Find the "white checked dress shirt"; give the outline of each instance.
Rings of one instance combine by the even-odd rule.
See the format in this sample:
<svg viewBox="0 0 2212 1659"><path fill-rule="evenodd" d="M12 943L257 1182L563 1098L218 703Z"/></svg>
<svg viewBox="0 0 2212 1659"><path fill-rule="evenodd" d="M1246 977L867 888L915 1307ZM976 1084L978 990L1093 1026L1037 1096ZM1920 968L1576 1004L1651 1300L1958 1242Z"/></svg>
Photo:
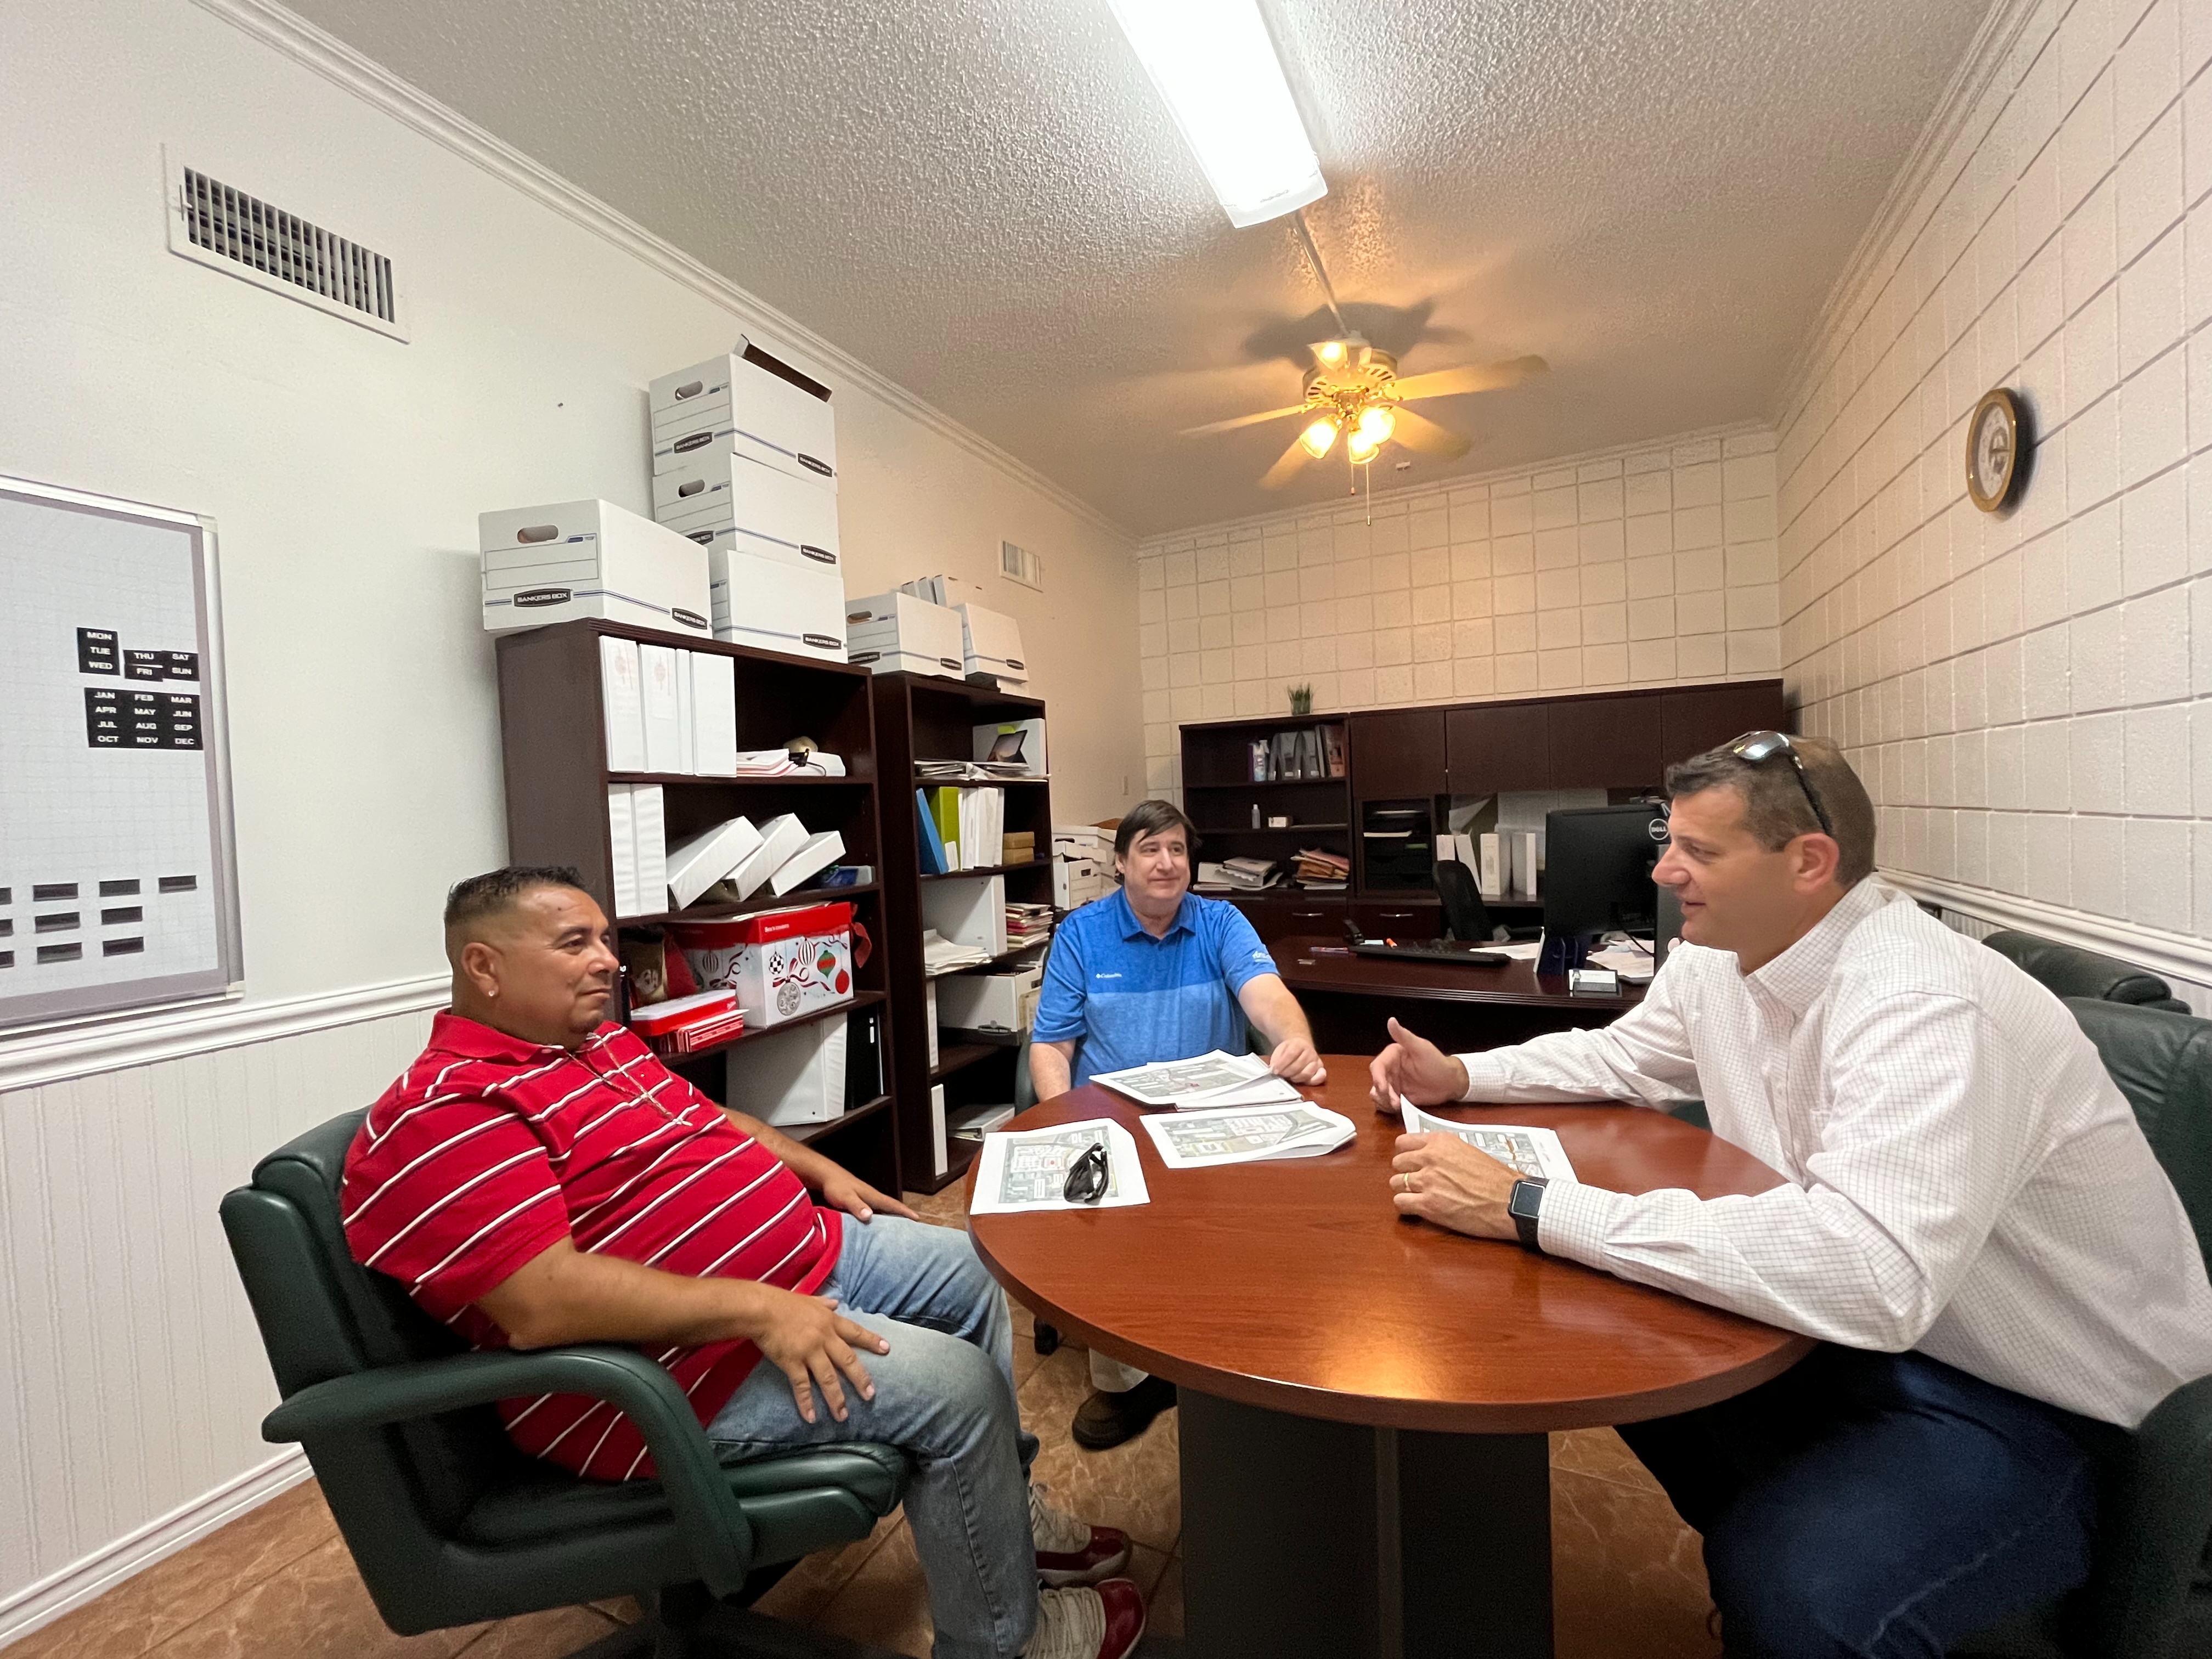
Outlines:
<svg viewBox="0 0 2212 1659"><path fill-rule="evenodd" d="M1902 895L1870 877L1789 951L1747 975L1733 953L1680 945L1639 1006L1607 1028L1548 1034L1517 1046L1464 1055L1473 1102L1626 1099L1656 1106L1702 1094L1715 1132L1788 1177L1765 1194L1702 1200L1680 1188L1634 1195L1553 1182L1539 1212L1545 1251L1838 1344L1890 1352L1914 1349L1991 1382L2130 1429L2177 1385L2212 1371L2212 1286L2183 1206L2095 1050L2060 1002L1996 952L1944 927Z"/></svg>

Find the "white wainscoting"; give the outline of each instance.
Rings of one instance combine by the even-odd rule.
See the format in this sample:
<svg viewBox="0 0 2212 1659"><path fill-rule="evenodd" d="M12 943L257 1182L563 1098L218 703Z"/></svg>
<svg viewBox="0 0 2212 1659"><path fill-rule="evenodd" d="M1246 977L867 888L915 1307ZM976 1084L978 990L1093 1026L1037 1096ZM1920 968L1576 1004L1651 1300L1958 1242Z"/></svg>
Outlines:
<svg viewBox="0 0 2212 1659"><path fill-rule="evenodd" d="M351 1019L337 998L319 998L308 1029L0 1093L0 1646L25 1635L299 1478L300 1464L260 1438L258 1424L276 1399L266 1359L219 1224L217 1204L265 1152L326 1117L372 1101L419 1050L438 993L361 992Z"/></svg>

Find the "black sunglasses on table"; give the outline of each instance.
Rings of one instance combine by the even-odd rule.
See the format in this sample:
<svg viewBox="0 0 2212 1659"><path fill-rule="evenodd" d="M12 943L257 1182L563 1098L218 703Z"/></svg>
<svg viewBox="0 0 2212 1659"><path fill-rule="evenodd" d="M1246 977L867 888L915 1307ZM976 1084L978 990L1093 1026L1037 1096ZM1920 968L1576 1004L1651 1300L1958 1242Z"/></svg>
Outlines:
<svg viewBox="0 0 2212 1659"><path fill-rule="evenodd" d="M1095 1142L1070 1164L1063 1191L1063 1197L1069 1202L1092 1203L1103 1198L1108 1183L1109 1170L1107 1154L1103 1142Z"/></svg>
<svg viewBox="0 0 2212 1659"><path fill-rule="evenodd" d="M1726 744L1726 751L1749 764L1761 764L1778 753L1787 756L1799 784L1823 831L1832 839L1836 832L1790 735L1767 729L1744 733Z"/></svg>

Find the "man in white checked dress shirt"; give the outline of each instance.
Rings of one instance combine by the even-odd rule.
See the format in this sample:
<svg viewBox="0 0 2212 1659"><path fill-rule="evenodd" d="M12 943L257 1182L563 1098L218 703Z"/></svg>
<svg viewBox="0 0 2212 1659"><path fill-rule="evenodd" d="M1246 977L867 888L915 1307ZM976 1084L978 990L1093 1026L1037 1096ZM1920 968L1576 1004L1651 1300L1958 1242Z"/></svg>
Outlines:
<svg viewBox="0 0 2212 1659"><path fill-rule="evenodd" d="M2063 1005L1996 953L1949 930L1873 875L1875 812L1857 777L1830 744L1759 732L1669 769L1671 844L1654 874L1682 899L1683 937L1641 1005L1608 1028L1557 1033L1485 1054L1450 1056L1400 1027L1371 1071L1376 1104L1611 1099L1656 1105L1703 1096L1715 1131L1786 1176L1767 1194L1704 1200L1678 1189L1632 1196L1569 1182L1536 1188L1452 1136L1402 1136L1391 1182L1399 1211L1474 1236L1508 1239L1826 1340L1785 1376L1717 1406L1620 1431L1704 1539L1709 1574L1730 1656L1941 1656L1950 1643L2086 1579L2097 1451L2182 1383L2212 1371L2212 1288L2185 1213L2124 1101Z"/></svg>

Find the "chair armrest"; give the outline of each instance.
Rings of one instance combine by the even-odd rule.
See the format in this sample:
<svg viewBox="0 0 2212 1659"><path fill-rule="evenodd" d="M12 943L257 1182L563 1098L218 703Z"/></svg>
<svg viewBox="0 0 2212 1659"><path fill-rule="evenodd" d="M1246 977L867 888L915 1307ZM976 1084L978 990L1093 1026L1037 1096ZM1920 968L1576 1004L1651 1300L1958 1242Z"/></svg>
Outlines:
<svg viewBox="0 0 2212 1659"><path fill-rule="evenodd" d="M2093 1587L2091 1632L2096 1652L2113 1659L2163 1659L2176 1641L2194 1576L2212 1531L2212 1376L2184 1384L2153 1411L2118 1455L2107 1486L2096 1553L2100 1567Z"/></svg>
<svg viewBox="0 0 2212 1659"><path fill-rule="evenodd" d="M588 1345L526 1352L486 1351L392 1366L336 1377L299 1390L269 1414L262 1427L265 1440L283 1443L356 1432L519 1396L552 1392L586 1395L612 1404L636 1425L647 1445L697 1573L718 1597L738 1594L755 1554L752 1528L681 1388L662 1367L632 1350L608 1345Z"/></svg>

